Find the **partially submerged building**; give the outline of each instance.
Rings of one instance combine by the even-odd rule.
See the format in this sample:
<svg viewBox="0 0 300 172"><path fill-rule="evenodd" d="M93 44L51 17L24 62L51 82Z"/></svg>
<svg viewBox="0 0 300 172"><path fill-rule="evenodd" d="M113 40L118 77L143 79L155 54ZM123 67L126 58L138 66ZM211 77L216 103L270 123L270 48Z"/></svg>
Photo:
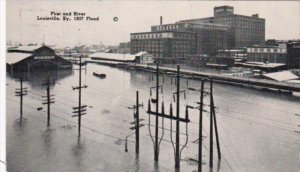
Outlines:
<svg viewBox="0 0 300 172"><path fill-rule="evenodd" d="M7 53L6 54L6 62L7 70L12 73L13 72L20 72L18 71L25 72L29 72L37 70L42 70L63 69L72 69L72 63L69 61L55 54L54 50L50 48L47 46L21 46L17 47L8 49Z"/></svg>
<svg viewBox="0 0 300 172"><path fill-rule="evenodd" d="M99 52L89 55L90 59L94 61L102 61L119 62L124 62L135 63L146 64L150 64L154 63L154 58L152 54L143 51L135 54L123 54L109 53Z"/></svg>

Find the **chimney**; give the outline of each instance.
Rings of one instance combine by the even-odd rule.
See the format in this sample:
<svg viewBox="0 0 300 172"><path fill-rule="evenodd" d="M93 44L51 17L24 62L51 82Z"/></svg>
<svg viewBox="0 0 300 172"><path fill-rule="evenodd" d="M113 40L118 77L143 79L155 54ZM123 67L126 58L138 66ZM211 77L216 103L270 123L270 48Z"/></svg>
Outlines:
<svg viewBox="0 0 300 172"><path fill-rule="evenodd" d="M164 17L160 16L160 25L164 24L163 23L163 18Z"/></svg>

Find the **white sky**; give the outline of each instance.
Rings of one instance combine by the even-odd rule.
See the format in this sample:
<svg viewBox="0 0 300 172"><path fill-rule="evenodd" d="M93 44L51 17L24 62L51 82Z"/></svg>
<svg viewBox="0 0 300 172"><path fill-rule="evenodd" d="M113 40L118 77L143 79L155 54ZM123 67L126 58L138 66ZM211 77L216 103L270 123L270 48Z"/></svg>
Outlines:
<svg viewBox="0 0 300 172"><path fill-rule="evenodd" d="M172 23L178 20L213 16L213 9L215 6L228 5L234 6L235 14L250 15L257 13L261 17L266 19L266 39L272 38L281 39L300 39L300 1L226 1L228 2L220 1L160 1L89 1L53 1L7 0L7 39L13 42L17 41L23 43L42 43L44 34L46 44L68 45L71 46L79 43L84 44L98 44L102 42L105 44L113 45L130 40L130 33L137 32L150 31L150 26L159 24L159 17L163 16L163 23ZM50 16L50 11L63 12L68 12L72 11L84 12L91 16L100 16L100 22L74 21L69 22L59 21L36 21L37 16ZM115 16L119 18L118 22L112 21Z"/></svg>

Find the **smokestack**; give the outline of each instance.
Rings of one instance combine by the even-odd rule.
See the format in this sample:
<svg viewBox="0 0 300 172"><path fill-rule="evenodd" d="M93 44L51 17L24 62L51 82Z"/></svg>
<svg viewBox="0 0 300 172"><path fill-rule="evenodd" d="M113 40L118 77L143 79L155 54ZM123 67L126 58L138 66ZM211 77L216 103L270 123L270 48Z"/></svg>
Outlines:
<svg viewBox="0 0 300 172"><path fill-rule="evenodd" d="M163 18L164 17L160 16L160 25L164 24L163 23Z"/></svg>

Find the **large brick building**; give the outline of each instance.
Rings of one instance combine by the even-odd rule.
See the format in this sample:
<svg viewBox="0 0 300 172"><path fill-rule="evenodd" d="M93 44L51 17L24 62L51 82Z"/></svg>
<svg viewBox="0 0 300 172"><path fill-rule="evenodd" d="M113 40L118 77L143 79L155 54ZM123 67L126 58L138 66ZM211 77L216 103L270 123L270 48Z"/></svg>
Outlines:
<svg viewBox="0 0 300 172"><path fill-rule="evenodd" d="M133 54L142 51L146 51L152 54L157 58L183 58L190 55L197 54L201 54L216 55L219 49L220 50L245 47L257 44L260 45L265 43L265 19L259 18L257 14L250 16L246 16L234 14L234 8L230 6L214 7L214 17L202 18L197 19L183 20L170 24L162 24L162 17L160 25L151 26L151 32L135 33L131 33L131 47L130 52Z"/></svg>
<svg viewBox="0 0 300 172"><path fill-rule="evenodd" d="M151 54L155 57L167 57L165 58L174 57L183 57L187 54L195 54L196 52L196 34L192 32L174 31L157 31L153 32L133 33L131 35L131 54L133 54L137 53L141 51L146 51Z"/></svg>
<svg viewBox="0 0 300 172"><path fill-rule="evenodd" d="M152 26L151 28L151 32L135 33L131 33L131 54L136 53L140 51L146 51L152 54L156 57L173 58L181 58L191 54L216 54L219 49L227 49L227 34L228 26L220 25L219 24L201 23L197 24L193 23L176 23L174 24L168 24Z"/></svg>
<svg viewBox="0 0 300 172"><path fill-rule="evenodd" d="M201 18L197 19L185 20L179 21L186 23L188 22L193 23L209 23L220 24L229 26L228 33L228 42L227 44L229 49L235 48L239 48L248 46L255 45L255 44L260 45L264 44L265 40L265 18L259 18L259 14L255 14L251 16L247 16L236 14L234 14L234 8L230 6L222 6L214 8L214 17Z"/></svg>

